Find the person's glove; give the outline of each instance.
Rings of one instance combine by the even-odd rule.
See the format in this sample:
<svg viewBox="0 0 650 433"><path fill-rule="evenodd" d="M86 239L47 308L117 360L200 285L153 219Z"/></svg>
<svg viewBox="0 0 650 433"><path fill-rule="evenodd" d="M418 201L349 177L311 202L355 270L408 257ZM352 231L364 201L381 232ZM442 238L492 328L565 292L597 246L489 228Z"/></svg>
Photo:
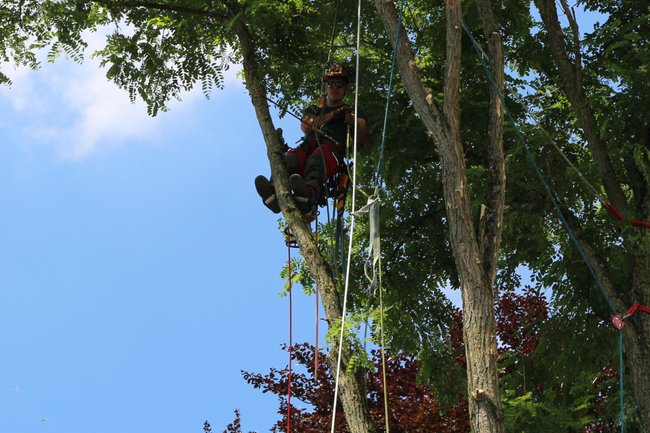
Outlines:
<svg viewBox="0 0 650 433"><path fill-rule="evenodd" d="M334 111L334 115L333 120L336 119L342 119L340 118L346 119L349 112L350 114L353 110L353 107L346 105L343 106Z"/></svg>
<svg viewBox="0 0 650 433"><path fill-rule="evenodd" d="M349 111L347 111L345 115L345 122L349 125L354 126L352 127L356 126L356 121L353 109Z"/></svg>

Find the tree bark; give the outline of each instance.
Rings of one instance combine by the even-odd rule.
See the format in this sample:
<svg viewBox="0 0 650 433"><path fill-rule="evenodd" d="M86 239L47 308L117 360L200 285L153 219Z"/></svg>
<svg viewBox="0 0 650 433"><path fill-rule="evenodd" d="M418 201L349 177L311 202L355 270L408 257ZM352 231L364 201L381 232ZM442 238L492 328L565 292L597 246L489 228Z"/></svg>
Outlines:
<svg viewBox="0 0 650 433"><path fill-rule="evenodd" d="M489 284L494 285L496 277L496 270L503 229L503 216L505 208L506 177L505 170L505 159L503 145L504 111L500 95L504 95L504 59L503 46L498 28L489 0L475 0L481 21L484 36L488 43L489 61L490 70L496 89L492 88L491 93L488 133L488 184L486 212L484 216L484 224L480 234L480 247L484 271L488 279Z"/></svg>
<svg viewBox="0 0 650 433"><path fill-rule="evenodd" d="M415 65L415 59L405 31L400 29L400 42L397 51L398 64L403 82L417 112L436 146L443 168L443 191L448 219L450 241L462 290L464 321L463 326L467 360L468 394L472 431L476 433L502 433L504 429L498 382L496 337L491 278L486 273L472 221L469 199L465 160L460 133L460 97L461 10L459 0L447 0L447 65L445 83L444 108L440 110L424 87ZM375 0L375 4L391 42L395 44L397 29L397 12L392 1ZM502 221L495 221L499 227Z"/></svg>
<svg viewBox="0 0 650 433"><path fill-rule="evenodd" d="M328 323L333 324L339 322L342 316L342 306L337 290L337 285L328 262L322 256L308 226L303 222L301 214L296 207L289 191L288 174L283 159L283 147L277 135L269 112L269 108L265 98L266 93L258 72L256 51L247 27L241 21L236 23L235 29L240 45L246 82L267 147L267 153L279 203L291 232L299 244L302 257L307 263L319 287ZM341 374L339 386L340 390L339 396L351 433L370 433L374 431L371 421L367 400L367 393L365 387L365 377L362 371L355 374ZM344 342L343 349L341 370L346 371L352 352L350 342ZM338 352L338 347L333 347L328 357L330 370L335 374Z"/></svg>
<svg viewBox="0 0 650 433"><path fill-rule="evenodd" d="M626 320L626 325L623 329L624 335L624 347L626 351L626 365L634 399L638 406L638 413L641 420L640 427L642 433L650 433L650 371L648 367L650 360L650 314L638 313ZM650 253L647 246L642 250L632 256L632 286L633 302L648 306L650 305ZM648 242L647 236L645 242L646 246Z"/></svg>

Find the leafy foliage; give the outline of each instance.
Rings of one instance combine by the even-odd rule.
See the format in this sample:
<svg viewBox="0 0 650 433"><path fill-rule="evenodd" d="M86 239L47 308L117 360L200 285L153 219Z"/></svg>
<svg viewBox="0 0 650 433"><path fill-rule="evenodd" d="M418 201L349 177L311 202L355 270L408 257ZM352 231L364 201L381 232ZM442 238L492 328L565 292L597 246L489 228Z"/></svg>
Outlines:
<svg viewBox="0 0 650 433"><path fill-rule="evenodd" d="M416 384L417 364L413 357L402 355L389 358L387 364L388 386L387 390L391 404L389 423L391 431L402 432L463 432L468 430L466 404L461 404L446 411L441 411L431 390L425 386ZM320 352L317 378L314 378L314 348L306 344L294 345L292 355L304 372L299 373L294 371L292 375L292 396L291 421L292 431L305 432L319 432L327 430L331 426L332 406L334 395L334 379L325 367L326 355ZM244 379L254 387L277 395L280 402L278 412L282 417L271 430L275 432L286 431L288 370L271 369L268 375L255 374L242 372ZM378 352L374 350L372 360L374 368L368 383L368 401L373 422L378 431L384 431L383 382L381 378L381 360ZM348 432L343 413L339 406L337 412L336 431ZM307 406L304 407L294 406L297 399Z"/></svg>
<svg viewBox="0 0 650 433"><path fill-rule="evenodd" d="M615 426L617 373L608 366L615 362L606 350L586 356L575 350L576 341L597 338L607 342L609 330L601 327L599 335L592 337L590 328L584 327L582 331L571 323L564 325L562 316L551 316L546 298L537 290L529 287L520 292L505 292L496 303L498 336L501 343L499 359L507 431L533 433L537 432L562 431L580 433L603 432ZM387 353L387 375L390 431L451 433L469 431L469 425L463 375L465 361L461 311L454 308L450 333L441 346L445 348L446 359L435 367L421 363L412 355ZM314 348L306 343L293 346L292 357L298 365L292 375L292 431L313 432L329 428L331 422L334 380L326 366L327 355L319 352L319 365L315 365ZM279 402L278 412L280 418L271 431L281 432L286 430L288 370L272 368L266 375L242 371L243 378L256 388L277 395ZM380 351L374 350L371 357L372 367L367 380L368 400L376 431L385 429ZM342 412L337 410L337 430L347 431ZM597 357L604 367L590 364ZM566 330L565 341L557 338ZM430 374L422 376L422 369L428 369ZM426 377L430 381L424 382L418 378ZM305 405L298 408L296 401Z"/></svg>

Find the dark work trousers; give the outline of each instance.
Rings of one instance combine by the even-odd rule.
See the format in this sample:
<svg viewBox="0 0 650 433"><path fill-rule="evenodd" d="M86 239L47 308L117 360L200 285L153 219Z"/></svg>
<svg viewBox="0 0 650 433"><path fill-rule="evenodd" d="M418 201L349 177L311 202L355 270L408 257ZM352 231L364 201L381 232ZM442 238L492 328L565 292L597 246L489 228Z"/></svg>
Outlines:
<svg viewBox="0 0 650 433"><path fill-rule="evenodd" d="M296 173L300 174L308 185L314 189L316 199L320 199L325 192L323 188L328 178L338 172L342 163L341 150L335 142L325 139L320 139L320 147L315 139L310 139L297 148L291 149L284 154L285 161L290 174ZM323 162L323 154L325 162Z"/></svg>

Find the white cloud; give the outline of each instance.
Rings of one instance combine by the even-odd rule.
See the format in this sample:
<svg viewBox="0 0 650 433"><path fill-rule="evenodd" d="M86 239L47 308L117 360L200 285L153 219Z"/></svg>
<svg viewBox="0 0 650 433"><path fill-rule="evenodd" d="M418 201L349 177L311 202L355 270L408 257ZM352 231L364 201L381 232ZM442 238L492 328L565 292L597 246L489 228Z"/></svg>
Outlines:
<svg viewBox="0 0 650 433"><path fill-rule="evenodd" d="M78 161L105 147L124 144L130 141L154 142L164 125L174 123L169 119L191 108L193 103L203 97L199 88L184 94L182 103L171 102L172 111L152 118L147 115L145 104L139 100L131 104L127 93L105 78L105 69L99 68L99 60L87 59L85 63L80 65L64 59L58 59L54 65L46 63L40 71L31 71L25 68L10 70L4 64L1 69L11 76L14 85L9 89L0 89L0 95L8 98L14 111L19 114L29 145L38 144L42 147L53 148L58 156L66 160ZM239 68L235 67L225 73L226 87L242 87L241 80L235 76ZM104 43L103 34L94 33L88 35L89 47L86 56Z"/></svg>

